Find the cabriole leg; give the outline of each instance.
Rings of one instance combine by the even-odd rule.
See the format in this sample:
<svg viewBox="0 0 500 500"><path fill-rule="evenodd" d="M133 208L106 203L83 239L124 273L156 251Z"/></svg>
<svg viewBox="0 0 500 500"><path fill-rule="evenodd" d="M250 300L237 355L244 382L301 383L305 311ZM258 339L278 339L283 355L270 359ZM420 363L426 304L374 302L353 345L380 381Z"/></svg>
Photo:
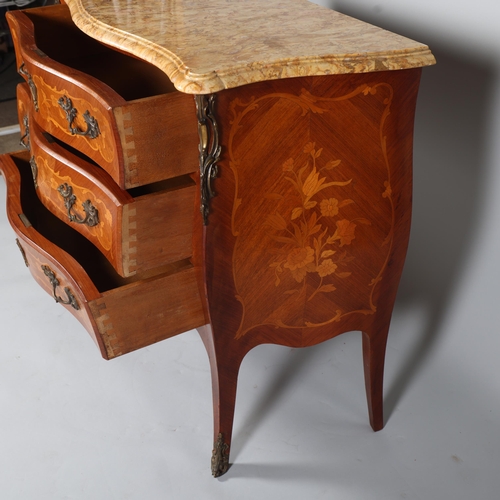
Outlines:
<svg viewBox="0 0 500 500"><path fill-rule="evenodd" d="M386 348L389 326L388 322L383 327L375 328L367 332L362 332L363 357L365 382L370 423L374 431L380 431L384 426L383 403L383 384L385 357Z"/></svg>
<svg viewBox="0 0 500 500"><path fill-rule="evenodd" d="M235 407L238 373L242 357L233 355L228 359L215 345L210 326L206 325L198 330L207 350L209 357L211 370L214 414L214 445L212 453L211 468L213 476L218 477L226 473L229 467L229 459Z"/></svg>

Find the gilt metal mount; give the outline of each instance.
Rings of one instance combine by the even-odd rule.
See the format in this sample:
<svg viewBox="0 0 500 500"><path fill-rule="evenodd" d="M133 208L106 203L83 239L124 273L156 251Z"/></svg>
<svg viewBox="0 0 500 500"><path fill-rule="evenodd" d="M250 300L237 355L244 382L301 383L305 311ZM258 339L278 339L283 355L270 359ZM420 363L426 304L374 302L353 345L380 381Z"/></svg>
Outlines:
<svg viewBox="0 0 500 500"><path fill-rule="evenodd" d="M196 95L195 98L197 112L199 139L200 139L199 150L201 202L200 208L202 215L204 225L208 225L208 217L210 210L210 200L216 195L211 182L217 177L218 173L217 161L219 160L221 149L219 142L219 135L218 128L214 113L215 99L215 95Z"/></svg>
<svg viewBox="0 0 500 500"><path fill-rule="evenodd" d="M69 221L78 224L85 224L90 227L93 227L99 224L99 220L98 211L88 199L82 203L82 207L85 213L85 217L83 218L77 214L73 213L72 214L73 206L76 202L76 197L73 193L73 187L65 183L58 187L58 191L63 198L65 206L68 212Z"/></svg>
<svg viewBox="0 0 500 500"><path fill-rule="evenodd" d="M30 166L32 174L33 181L35 189L39 188L38 187L37 181L38 175L38 167L35 158L35 156L32 156L29 161Z"/></svg>
<svg viewBox="0 0 500 500"><path fill-rule="evenodd" d="M61 297L57 295L56 290L60 283L54 272L50 268L49 266L43 265L41 267L45 275L49 280L50 284L52 287L52 294L56 302L62 304L69 305L76 310L80 309L79 305L76 299L68 286L64 288L67 298L66 300Z"/></svg>
<svg viewBox="0 0 500 500"><path fill-rule="evenodd" d="M24 249L21 244L18 238L15 239L16 243L22 255L26 267L29 267L29 263Z"/></svg>
<svg viewBox="0 0 500 500"><path fill-rule="evenodd" d="M32 97L34 108L37 113L39 110L38 100L38 96L36 84L35 84L31 75L25 67L25 63L23 62L20 66L18 70L18 73L26 77L30 90Z"/></svg>
<svg viewBox="0 0 500 500"><path fill-rule="evenodd" d="M96 118L90 115L88 110L84 111L83 117L87 126L87 130L81 130L72 123L75 119L78 112L73 106L72 100L64 94L58 101L59 106L64 110L68 124L68 128L72 135L88 136L91 140L97 138L100 134L99 126Z"/></svg>
<svg viewBox="0 0 500 500"><path fill-rule="evenodd" d="M29 123L29 119L28 115L25 115L22 120L24 129L24 133L21 138L19 144L24 148L29 151L31 146L30 145L30 138Z"/></svg>
<svg viewBox="0 0 500 500"><path fill-rule="evenodd" d="M211 464L212 475L215 477L218 477L226 473L229 467L229 445L224 442L224 435L219 432L217 440L214 444L214 447L212 455Z"/></svg>

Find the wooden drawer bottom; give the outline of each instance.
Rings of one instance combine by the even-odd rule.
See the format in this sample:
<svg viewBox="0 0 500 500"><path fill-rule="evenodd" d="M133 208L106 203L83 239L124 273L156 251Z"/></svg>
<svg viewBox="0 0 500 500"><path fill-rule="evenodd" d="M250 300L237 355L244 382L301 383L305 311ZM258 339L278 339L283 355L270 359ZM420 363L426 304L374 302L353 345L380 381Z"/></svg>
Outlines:
<svg viewBox="0 0 500 500"><path fill-rule="evenodd" d="M99 347L104 358L110 359L200 326L207 323L195 271L189 259L179 261L131 278L123 278L119 276L102 254L87 240L48 211L40 202L34 191L28 152L0 156L0 169L4 173L8 188L7 209L9 220L18 237L18 244L24 256L26 264L37 282L76 317L89 332Z"/></svg>

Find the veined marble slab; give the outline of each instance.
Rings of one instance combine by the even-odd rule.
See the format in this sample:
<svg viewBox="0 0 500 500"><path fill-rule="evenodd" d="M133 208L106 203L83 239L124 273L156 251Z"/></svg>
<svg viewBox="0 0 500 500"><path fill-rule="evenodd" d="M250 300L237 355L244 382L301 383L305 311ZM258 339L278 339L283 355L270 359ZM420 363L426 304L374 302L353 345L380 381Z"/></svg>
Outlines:
<svg viewBox="0 0 500 500"><path fill-rule="evenodd" d="M70 9L74 21L81 30L96 39L146 60L163 70L179 91L194 94L206 94L255 82L291 77L396 70L426 66L436 63L427 46L304 0L65 0Z"/></svg>

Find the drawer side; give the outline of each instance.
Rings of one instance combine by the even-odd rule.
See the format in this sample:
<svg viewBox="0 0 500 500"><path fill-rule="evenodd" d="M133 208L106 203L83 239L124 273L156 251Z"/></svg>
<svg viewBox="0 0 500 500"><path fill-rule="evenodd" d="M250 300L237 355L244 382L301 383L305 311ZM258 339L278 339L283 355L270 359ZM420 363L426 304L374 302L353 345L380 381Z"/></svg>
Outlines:
<svg viewBox="0 0 500 500"><path fill-rule="evenodd" d="M88 303L93 315L109 359L116 357L201 326L207 323L204 314L194 268L190 267L176 273L134 283L103 293L102 297Z"/></svg>
<svg viewBox="0 0 500 500"><path fill-rule="evenodd" d="M124 156L124 175L125 185L127 189L198 171L198 133L195 103L193 96L175 92L169 94L132 101L113 110Z"/></svg>

